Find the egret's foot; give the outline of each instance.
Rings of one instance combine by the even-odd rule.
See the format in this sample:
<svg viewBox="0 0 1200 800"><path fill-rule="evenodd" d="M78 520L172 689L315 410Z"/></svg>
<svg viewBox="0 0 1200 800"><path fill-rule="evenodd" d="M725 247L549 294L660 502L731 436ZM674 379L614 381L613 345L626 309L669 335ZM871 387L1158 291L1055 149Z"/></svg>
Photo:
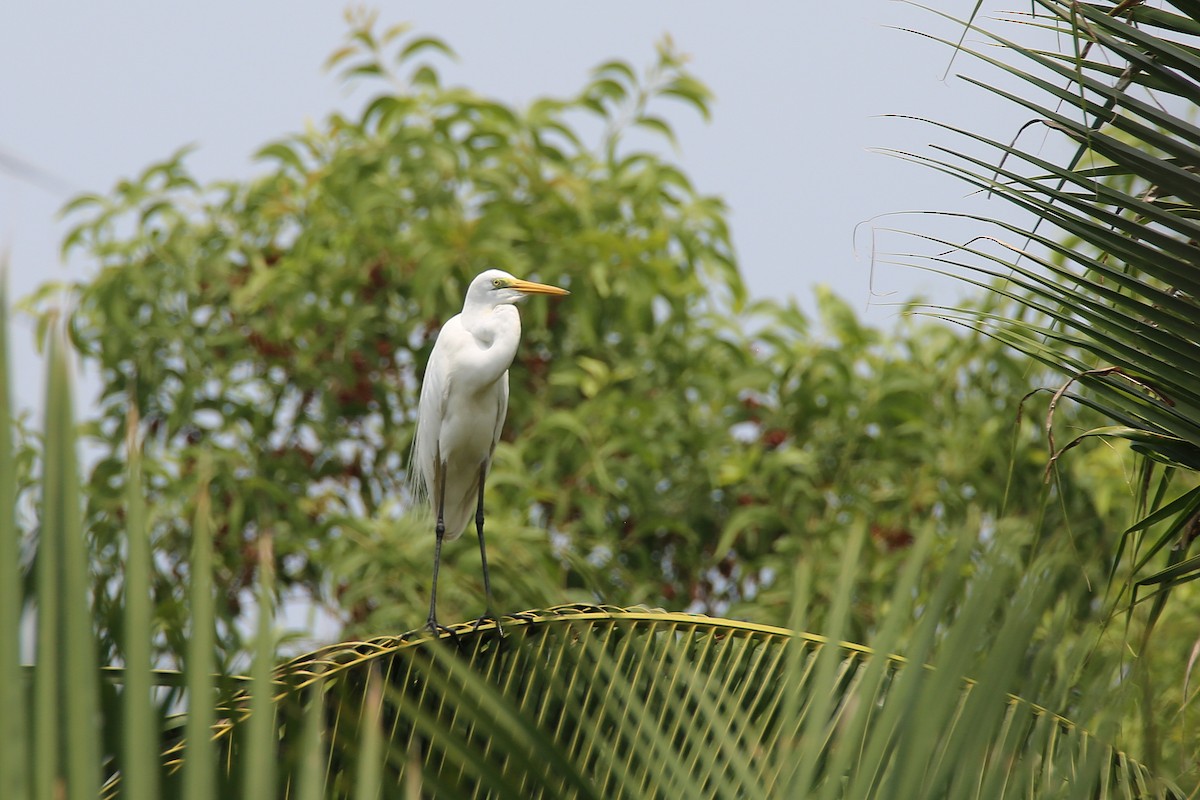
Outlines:
<svg viewBox="0 0 1200 800"><path fill-rule="evenodd" d="M425 627L428 630L438 638L442 638L446 635L457 643L457 634L451 629L438 623L435 617L431 615L427 620Z"/></svg>
<svg viewBox="0 0 1200 800"><path fill-rule="evenodd" d="M504 631L499 616L488 610L476 620L472 628L472 633L477 632L481 625L486 621L494 621L496 626L496 631L500 637L504 637Z"/></svg>

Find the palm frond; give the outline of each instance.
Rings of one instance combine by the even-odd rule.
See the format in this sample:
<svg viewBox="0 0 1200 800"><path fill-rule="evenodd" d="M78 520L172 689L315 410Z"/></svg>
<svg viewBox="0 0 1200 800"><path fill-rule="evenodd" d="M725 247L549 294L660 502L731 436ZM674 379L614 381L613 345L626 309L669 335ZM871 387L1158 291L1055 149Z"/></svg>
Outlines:
<svg viewBox="0 0 1200 800"><path fill-rule="evenodd" d="M506 619L503 640L491 625L461 624L436 641L419 632L325 647L282 665L274 674L282 775L304 772L303 753L312 753L314 702L318 702L327 751L323 796L356 796L364 753L378 760L384 796L401 796L407 787L454 797L517 796L526 797L771 796L797 789L796 775L803 773L810 796L928 796L975 785L1003 789L1006 797L1105 790L1140 797L1175 796L1142 765L1044 708L1007 692L1035 615L1013 613L997 637L1004 658L985 661L978 680L954 679L954 670L967 666L985 619L1011 598L999 573L951 626L950 640L931 666L826 637L745 622L649 609L577 605L527 612ZM226 770L233 774L249 753L246 741L255 705L250 692L240 692L226 706L214 737ZM187 761L188 746L182 742L166 755L173 770ZM1039 608L1047 597L1019 596ZM386 746L370 743L380 733Z"/></svg>
<svg viewBox="0 0 1200 800"><path fill-rule="evenodd" d="M1200 128L1194 123L1194 109L1200 106L1200 5L1176 1L1167 8L1149 8L1143 3L1082 3L1036 0L1036 14L1018 21L1059 34L1060 53L1032 47L971 22L970 29L998 47L968 51L976 58L1024 84L1026 92L967 77L967 81L1025 109L1061 140L1048 151L1072 153L1063 159L1016 143L1007 144L948 124L934 123L960 139L960 144L936 147L934 156L901 155L948 173L1027 212L1028 225L973 216L969 219L999 232L962 245L928 238L938 247L937 253L905 254L903 260L955 275L998 292L1025 311L1006 316L936 312L984 329L1062 375L1073 396L1115 423L1084 435L1126 439L1139 452L1169 468L1200 472L1200 173ZM1137 539L1147 535L1161 551L1163 530L1176 532L1170 563L1139 561L1128 586L1165 583L1165 589L1200 576L1200 564L1187 557L1186 517L1163 518L1151 504L1153 524L1135 523L1130 530Z"/></svg>

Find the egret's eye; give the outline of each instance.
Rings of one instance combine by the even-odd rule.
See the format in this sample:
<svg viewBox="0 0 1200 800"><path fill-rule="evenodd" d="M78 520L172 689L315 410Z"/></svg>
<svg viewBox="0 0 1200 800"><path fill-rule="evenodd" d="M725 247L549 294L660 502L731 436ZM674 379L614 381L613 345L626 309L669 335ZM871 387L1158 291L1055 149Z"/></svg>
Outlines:
<svg viewBox="0 0 1200 800"><path fill-rule="evenodd" d="M493 288L501 288L504 284L504 280L497 278L492 281Z"/></svg>

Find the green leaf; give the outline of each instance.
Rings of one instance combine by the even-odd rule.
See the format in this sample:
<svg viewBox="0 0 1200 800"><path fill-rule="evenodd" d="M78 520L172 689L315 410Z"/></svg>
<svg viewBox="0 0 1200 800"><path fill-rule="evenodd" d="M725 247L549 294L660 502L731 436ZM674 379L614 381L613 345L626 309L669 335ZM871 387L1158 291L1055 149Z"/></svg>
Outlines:
<svg viewBox="0 0 1200 800"><path fill-rule="evenodd" d="M307 170L303 160L294 147L284 142L274 142L262 148L255 153L255 159L260 160L273 159L292 168L298 174L305 174Z"/></svg>
<svg viewBox="0 0 1200 800"><path fill-rule="evenodd" d="M291 783L296 789L297 800L319 800L327 795L324 784L325 775L324 766L328 759L328 753L324 745L324 727L323 723L324 703L324 692L319 688L308 693L308 698L304 707L303 734L299 749L298 767Z"/></svg>
<svg viewBox="0 0 1200 800"><path fill-rule="evenodd" d="M637 78L636 74L632 68L627 62L620 60L610 60L603 63L593 69L592 74L597 77L612 73L620 80L623 80L632 86L637 84Z"/></svg>
<svg viewBox="0 0 1200 800"><path fill-rule="evenodd" d="M1170 566L1138 581L1137 586L1156 585L1168 583L1177 585L1200 578L1200 555L1178 561Z"/></svg>
<svg viewBox="0 0 1200 800"><path fill-rule="evenodd" d="M8 256L0 253L0 707L6 708L5 737L0 748L0 796L23 800L31 795L30 769L31 743L27 721L27 694L21 668L21 618L23 610L21 556L21 541L16 519L17 478L12 437L14 430L9 379L8 310L7 290L8 276Z"/></svg>
<svg viewBox="0 0 1200 800"><path fill-rule="evenodd" d="M634 122L635 126L651 130L661 135L668 140L672 147L678 148L678 142L671 127L667 121L658 116L641 115Z"/></svg>
<svg viewBox="0 0 1200 800"><path fill-rule="evenodd" d="M710 105L712 98L712 93L703 83L687 75L680 75L659 91L661 95L674 97L684 101L700 113L705 121L709 121L711 117Z"/></svg>
<svg viewBox="0 0 1200 800"><path fill-rule="evenodd" d="M1174 517L1189 517L1196 509L1200 508L1200 487L1196 487L1182 494L1166 505L1159 508L1154 512L1128 528L1125 532L1127 534L1146 529L1165 521Z"/></svg>
<svg viewBox="0 0 1200 800"><path fill-rule="evenodd" d="M141 465L141 444L138 412L134 405L128 411L126 427L126 447L127 457L125 514L127 547L124 594L125 598L124 656L125 670L123 721L124 734L122 768L123 790L131 796L152 800L158 796L158 756L161 750L156 713L152 704L151 655L153 625L152 621L151 548L147 524Z"/></svg>
<svg viewBox="0 0 1200 800"><path fill-rule="evenodd" d="M35 745L38 751L37 793L54 791L45 781L64 781L67 798L95 798L100 786L99 710L98 674L88 594L91 583L82 527L82 514L65 332L60 325L51 330L48 353L45 464L42 489L43 506L39 546L38 665L48 673L41 678L35 714ZM55 667L46 666L53 659Z"/></svg>
<svg viewBox="0 0 1200 800"><path fill-rule="evenodd" d="M273 536L269 527L259 531L257 544L258 580L257 605L258 621L254 645L255 655L251 670L251 689L250 714L245 746L247 755L243 765L243 797L270 797L275 795L276 710L271 675L274 664L275 648L274 619L275 580Z"/></svg>
<svg viewBox="0 0 1200 800"><path fill-rule="evenodd" d="M612 100L619 103L625 100L628 96L628 92L625 86L614 80L606 78L598 78L589 85L588 90L591 95L597 98Z"/></svg>
<svg viewBox="0 0 1200 800"><path fill-rule="evenodd" d="M377 670L371 670L367 677L366 697L364 697L360 745L358 752L354 800L375 800L381 796L384 755L382 726L383 694L382 681Z"/></svg>
<svg viewBox="0 0 1200 800"><path fill-rule="evenodd" d="M403 63L421 52L432 50L452 59L456 58L455 52L444 42L436 37L423 36L412 39L402 48L397 56L397 63Z"/></svg>
<svg viewBox="0 0 1200 800"><path fill-rule="evenodd" d="M75 196L62 207L59 212L59 217L64 217L68 215L90 207L100 206L104 206L104 198L100 195L92 193L84 193Z"/></svg>
<svg viewBox="0 0 1200 800"><path fill-rule="evenodd" d="M213 546L211 528L211 504L208 477L210 468L206 459L200 466L200 483L195 496L194 521L192 525L189 594L190 627L185 667L189 705L185 733L187 743L183 768L183 797L187 800L205 800L214 797L217 784L215 771L216 761L211 733L215 718L215 627L213 577Z"/></svg>

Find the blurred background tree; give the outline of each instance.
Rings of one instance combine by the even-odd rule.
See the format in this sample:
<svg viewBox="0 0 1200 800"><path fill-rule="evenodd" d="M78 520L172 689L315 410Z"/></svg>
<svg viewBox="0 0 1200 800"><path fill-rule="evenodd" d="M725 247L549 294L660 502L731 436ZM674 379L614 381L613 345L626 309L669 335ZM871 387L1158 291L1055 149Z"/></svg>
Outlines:
<svg viewBox="0 0 1200 800"><path fill-rule="evenodd" d="M76 285L72 335L81 355L99 369L104 387L88 431L99 453L86 486L104 658L118 655L127 408L141 409L162 656L183 652L188 542L201 453L210 459L223 653L230 661L245 651L239 628L258 572L256 539L271 531L280 593L330 610L351 636L413 628L424 618L432 543L431 522L409 511L404 486L418 379L441 321L458 310L466 282L488 266L570 287L570 299L526 307L524 340L514 368L510 417L489 485L499 605L509 611L575 600L649 604L785 623L797 556L814 566L817 594L828 590L849 532L866 528L872 539L851 635L865 635L889 591L889 575L915 534L927 528L1031 537L1068 519L1079 550L1106 549L1125 523L1118 498L1128 490L1118 452L1095 452L1082 481L1045 486L1040 425L1019 403L1045 377L992 338L903 317L889 333L864 326L845 302L822 292L815 324L787 300L749 300L739 274L722 201L700 193L660 151L674 142L666 112L709 113L709 93L667 41L644 74L621 62L604 63L575 98L540 98L520 110L440 82L436 66L447 45L398 26L383 31L365 14L329 62L348 81L365 81L376 93L355 120L341 116L261 148L264 173L250 181L198 186L179 153L103 195L81 196L69 206L74 225L64 245L99 264L95 277ZM466 618L483 606L475 548L453 545L446 554L445 616ZM1056 425L1077 426L1080 410L1063 409ZM1105 565L1080 563L1099 578Z"/></svg>

